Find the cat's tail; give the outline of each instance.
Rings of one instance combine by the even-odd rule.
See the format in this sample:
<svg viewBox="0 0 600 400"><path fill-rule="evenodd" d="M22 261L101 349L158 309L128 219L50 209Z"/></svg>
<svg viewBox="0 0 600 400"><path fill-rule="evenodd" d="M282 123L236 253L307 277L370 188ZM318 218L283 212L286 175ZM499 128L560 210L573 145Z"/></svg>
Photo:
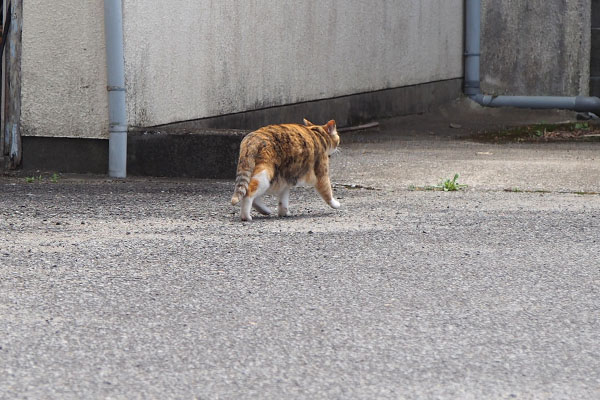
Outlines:
<svg viewBox="0 0 600 400"><path fill-rule="evenodd" d="M245 195L248 189L248 186L250 182L252 173L254 169L255 163L254 157L250 156L251 157L245 156L247 157L240 157L238 164L236 180L234 193L231 199L231 205L237 205Z"/></svg>

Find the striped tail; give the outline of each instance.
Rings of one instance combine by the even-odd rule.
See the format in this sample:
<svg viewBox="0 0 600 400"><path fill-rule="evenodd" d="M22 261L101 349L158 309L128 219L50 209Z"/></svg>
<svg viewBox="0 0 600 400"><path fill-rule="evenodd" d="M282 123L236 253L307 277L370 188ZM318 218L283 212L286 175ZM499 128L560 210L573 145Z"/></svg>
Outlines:
<svg viewBox="0 0 600 400"><path fill-rule="evenodd" d="M248 189L249 182L250 182L252 173L254 169L255 163L254 157L246 155L245 157L241 156L238 163L236 180L234 193L231 199L231 205L237 205L245 195Z"/></svg>

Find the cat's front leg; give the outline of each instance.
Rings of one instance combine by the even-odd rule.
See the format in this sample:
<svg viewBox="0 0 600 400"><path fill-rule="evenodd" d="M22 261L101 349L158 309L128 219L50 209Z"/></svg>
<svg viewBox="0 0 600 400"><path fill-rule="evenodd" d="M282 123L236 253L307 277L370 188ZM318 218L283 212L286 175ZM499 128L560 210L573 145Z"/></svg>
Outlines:
<svg viewBox="0 0 600 400"><path fill-rule="evenodd" d="M283 189L279 196L278 209L278 215L281 217L285 217L290 216L289 207L289 200L290 188L288 187L284 189Z"/></svg>
<svg viewBox="0 0 600 400"><path fill-rule="evenodd" d="M317 183L315 187L317 191L326 203L333 208L337 210L340 206L340 203L334 198L330 181L329 177L326 175L318 179Z"/></svg>

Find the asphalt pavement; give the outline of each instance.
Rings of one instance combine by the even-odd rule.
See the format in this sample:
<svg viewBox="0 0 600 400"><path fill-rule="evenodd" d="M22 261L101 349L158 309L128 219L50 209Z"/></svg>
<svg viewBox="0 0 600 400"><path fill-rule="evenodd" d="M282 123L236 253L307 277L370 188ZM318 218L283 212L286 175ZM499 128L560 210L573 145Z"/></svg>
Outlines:
<svg viewBox="0 0 600 400"><path fill-rule="evenodd" d="M239 209L229 205L233 181L136 178L113 180L98 176L43 176L28 183L22 175L0 177L0 399L141 398L268 399L599 399L600 387L600 142L491 144L469 141L460 136L496 123L566 117L562 114L495 114L489 119L477 110L479 117L449 126L455 115L426 115L381 121L379 130L348 135L341 153L332 157L332 182L342 208L333 211L312 190L299 188L291 193L289 218L255 216L251 223L239 222ZM467 187L455 192L425 190L456 174Z"/></svg>

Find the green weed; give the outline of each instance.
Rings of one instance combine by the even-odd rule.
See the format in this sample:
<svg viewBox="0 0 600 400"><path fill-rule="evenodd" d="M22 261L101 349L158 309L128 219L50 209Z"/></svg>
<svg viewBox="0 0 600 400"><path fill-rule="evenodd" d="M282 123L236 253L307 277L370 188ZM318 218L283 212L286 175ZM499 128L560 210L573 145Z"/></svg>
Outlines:
<svg viewBox="0 0 600 400"><path fill-rule="evenodd" d="M43 178L42 175L40 175L36 177L34 176L30 177L26 177L25 180L28 183L33 183L37 181L41 182Z"/></svg>
<svg viewBox="0 0 600 400"><path fill-rule="evenodd" d="M53 173L52 175L44 177L43 175L25 177L25 181L28 183L42 182L46 180L46 181L50 181L52 183L58 183L60 176L58 173Z"/></svg>
<svg viewBox="0 0 600 400"><path fill-rule="evenodd" d="M457 191L463 188L466 188L468 185L463 184L459 184L457 180L459 178L459 174L457 172L452 179L447 179L443 181L438 185L436 187L444 191Z"/></svg>
<svg viewBox="0 0 600 400"><path fill-rule="evenodd" d="M457 191L462 189L468 187L468 185L458 183L457 179L459 178L459 174L455 174L453 178L444 180L437 185L433 186L430 185L424 186L409 185L408 190L411 191Z"/></svg>

